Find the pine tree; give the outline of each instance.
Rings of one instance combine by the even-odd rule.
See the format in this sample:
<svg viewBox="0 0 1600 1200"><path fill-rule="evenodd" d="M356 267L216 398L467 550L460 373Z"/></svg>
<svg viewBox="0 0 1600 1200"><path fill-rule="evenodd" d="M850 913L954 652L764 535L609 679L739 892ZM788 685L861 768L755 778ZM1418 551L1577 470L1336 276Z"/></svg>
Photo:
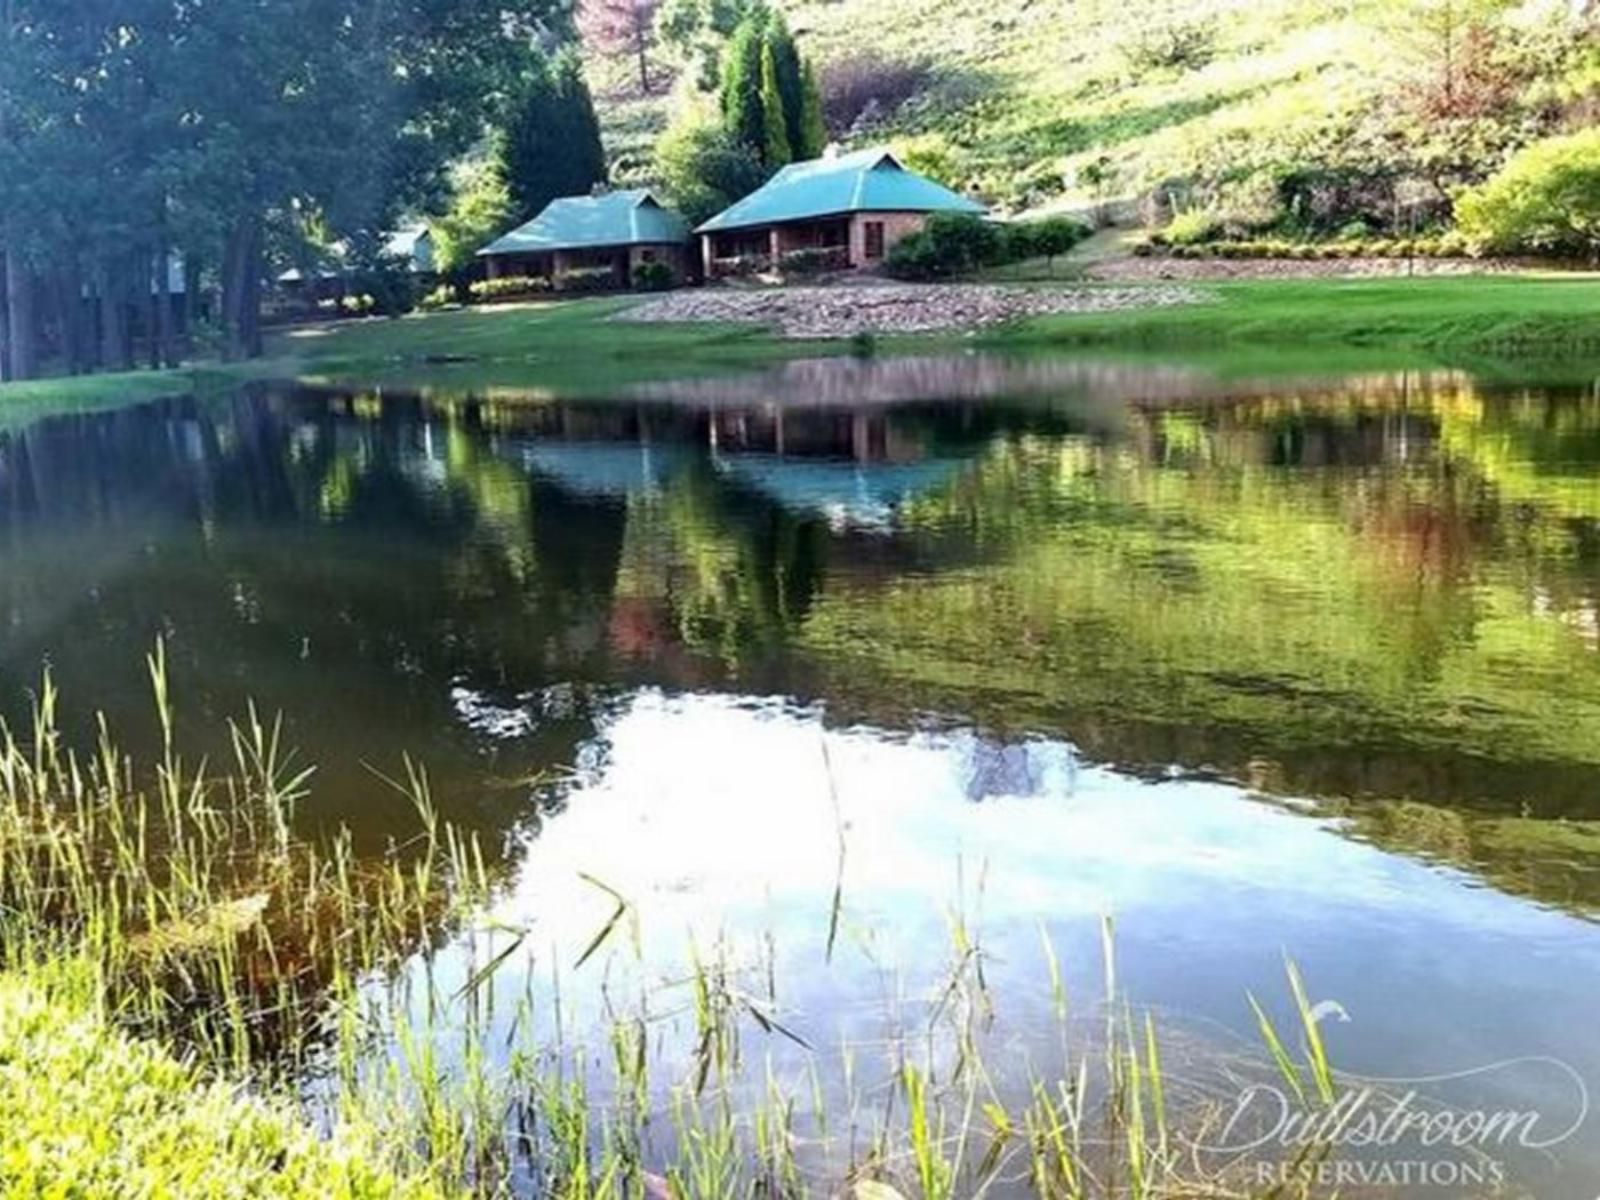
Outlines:
<svg viewBox="0 0 1600 1200"><path fill-rule="evenodd" d="M761 148L763 163L770 169L776 169L791 161L792 153L788 130L788 122L782 95L774 46L769 41L763 45L761 63L761 101L763 124Z"/></svg>
<svg viewBox="0 0 1600 1200"><path fill-rule="evenodd" d="M828 140L820 88L813 64L807 59L803 64L802 75L801 137L795 149L796 159L807 159L819 157L825 150Z"/></svg>

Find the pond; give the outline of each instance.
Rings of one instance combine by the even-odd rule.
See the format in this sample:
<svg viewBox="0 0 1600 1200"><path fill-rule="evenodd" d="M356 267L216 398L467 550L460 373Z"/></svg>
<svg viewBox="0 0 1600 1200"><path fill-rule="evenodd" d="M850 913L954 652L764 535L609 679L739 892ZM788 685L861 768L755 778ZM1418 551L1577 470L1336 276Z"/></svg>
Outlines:
<svg viewBox="0 0 1600 1200"><path fill-rule="evenodd" d="M143 655L164 638L187 749L224 754L227 718L254 702L285 715L286 739L317 772L298 819L308 830L348 825L359 853L378 855L416 821L382 777L425 762L441 814L480 838L501 884L486 922L414 965L448 994L494 958L502 1028L531 990L538 1025L599 1056L620 994L655 1006L663 1028L694 1021L670 994L691 958L726 960L761 1000L742 1034L748 1067L807 1080L806 1093L880 1096L906 1049L973 995L996 1093L1027 1096L1033 1070L1058 1071L1059 1000L1096 1015L1113 941L1117 992L1159 1016L1173 1077L1230 1110L1260 1030L1251 995L1283 1031L1298 1027L1285 960L1302 972L1336 1068L1383 1086L1370 1105L1518 1116L1517 1136L1450 1149L1409 1130L1387 1145L1339 1144L1334 1156L1401 1167L1381 1195L1468 1195L1503 1178L1508 1194L1591 1198L1600 1188L1600 1135L1587 1095L1600 1072L1600 482L1600 372L1550 385L1438 372L1282 381L1228 380L1178 364L966 356L791 363L756 375L647 386L588 400L488 388L365 391L276 386L41 423L0 435L0 668L6 712L20 721L47 663L71 728L87 738L99 710L133 751L159 746ZM578 967L621 895L629 917ZM1262 1133L1251 1148L1275 1163L1293 1155ZM662 1038L658 1078L682 1066Z"/></svg>

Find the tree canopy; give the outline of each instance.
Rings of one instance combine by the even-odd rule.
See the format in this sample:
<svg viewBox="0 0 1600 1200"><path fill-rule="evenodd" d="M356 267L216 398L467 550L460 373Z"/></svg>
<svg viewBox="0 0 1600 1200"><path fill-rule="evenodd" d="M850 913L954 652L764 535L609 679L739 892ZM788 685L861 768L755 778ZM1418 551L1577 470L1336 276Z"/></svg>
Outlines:
<svg viewBox="0 0 1600 1200"><path fill-rule="evenodd" d="M511 215L517 223L533 218L555 197L587 194L607 177L605 157L593 102L577 55L567 50L550 59L535 57L516 90L501 142L501 170L511 197Z"/></svg>
<svg viewBox="0 0 1600 1200"><path fill-rule="evenodd" d="M259 291L268 241L313 229L344 237L387 228L399 213L439 197L446 167L477 140L525 65L534 38L560 32L569 21L559 0L259 0L255 3L197 4L174 0L0 0L0 239L5 251L5 366L10 377L32 375L46 353L74 370L132 366L132 324L144 325L153 363L178 354L165 331L176 258L185 261L184 304L196 303L189 285L218 292L213 312L234 355L259 353Z"/></svg>

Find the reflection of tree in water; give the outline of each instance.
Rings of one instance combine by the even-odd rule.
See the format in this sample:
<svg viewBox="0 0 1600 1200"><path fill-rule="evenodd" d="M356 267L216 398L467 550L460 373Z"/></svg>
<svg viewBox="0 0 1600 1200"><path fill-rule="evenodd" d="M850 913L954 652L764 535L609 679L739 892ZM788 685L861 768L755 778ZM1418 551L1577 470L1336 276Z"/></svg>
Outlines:
<svg viewBox="0 0 1600 1200"><path fill-rule="evenodd" d="M1411 797L1498 820L1591 816L1600 732L1600 668L1594 658L1600 418L1592 397L1485 396L1453 382L1397 400L1377 389L1130 409L1120 427L1085 418L1077 402L1003 401L777 416L771 408L547 404L522 408L399 397L270 394L49 423L0 443L2 661L12 705L47 654L69 699L104 706L118 726L152 735L140 657L158 631L170 636L188 735L198 743L251 696L292 716L291 739L319 766L318 811L381 839L391 798L363 763L394 768L403 749L427 761L453 816L501 837L529 818L537 771L586 754L613 698L629 686L726 687L826 701L832 719L915 727L932 712L986 731L971 768L973 794L1031 794L1030 734L1069 738L1093 758L1156 774L1174 763L1289 795ZM870 521L810 499L837 477L811 468L942 464ZM1474 855L1513 855L1504 832L1476 836Z"/></svg>

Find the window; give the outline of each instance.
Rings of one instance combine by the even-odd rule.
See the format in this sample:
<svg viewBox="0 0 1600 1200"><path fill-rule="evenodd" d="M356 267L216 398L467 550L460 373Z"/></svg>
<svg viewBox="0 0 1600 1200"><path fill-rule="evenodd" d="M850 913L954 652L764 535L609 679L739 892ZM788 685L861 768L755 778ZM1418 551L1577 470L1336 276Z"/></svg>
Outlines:
<svg viewBox="0 0 1600 1200"><path fill-rule="evenodd" d="M656 255L654 249L644 249L641 253L640 258L642 263L654 263L656 260Z"/></svg>
<svg viewBox="0 0 1600 1200"><path fill-rule="evenodd" d="M885 236L883 221L868 221L864 225L865 257L870 261L881 260L884 255Z"/></svg>

